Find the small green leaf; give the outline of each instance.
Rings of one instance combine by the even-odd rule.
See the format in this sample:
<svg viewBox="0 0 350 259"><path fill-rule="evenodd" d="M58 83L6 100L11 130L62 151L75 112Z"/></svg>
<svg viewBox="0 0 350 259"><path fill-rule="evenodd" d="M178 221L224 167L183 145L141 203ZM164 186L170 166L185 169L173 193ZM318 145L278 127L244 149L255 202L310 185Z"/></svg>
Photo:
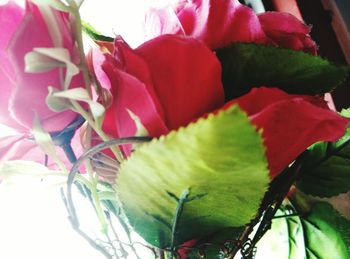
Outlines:
<svg viewBox="0 0 350 259"><path fill-rule="evenodd" d="M310 94L308 95L322 94L330 91L344 81L350 70L344 66L337 66L322 58L310 55L303 52L269 46L243 43L237 43L225 48L216 51L218 57L221 62L223 70L222 78L225 89L225 93L228 100L241 96L249 91L251 88L263 86L272 87L277 87L289 93L296 94Z"/></svg>
<svg viewBox="0 0 350 259"><path fill-rule="evenodd" d="M57 92L53 92L51 97L50 95L51 101L52 103L54 97L57 98L63 98L71 100L86 102L89 106L94 119L98 120L101 118L105 111L105 109L103 105L99 103L92 100L88 92L85 88L81 88L77 87L79 88L74 88L63 91ZM57 101L53 103L59 105L59 103L64 103Z"/></svg>
<svg viewBox="0 0 350 259"><path fill-rule="evenodd" d="M66 5L61 1L57 0L33 0L31 1L39 5L48 5L58 10L66 12L70 12L72 11L70 7Z"/></svg>
<svg viewBox="0 0 350 259"><path fill-rule="evenodd" d="M83 32L87 34L92 40L99 41L112 42L115 40L111 37L105 36L100 33L90 24L86 22L82 22L82 28Z"/></svg>
<svg viewBox="0 0 350 259"><path fill-rule="evenodd" d="M349 143L350 137L349 129L344 137L333 143L320 142L315 144L309 148L309 154L305 163L303 172L297 184L297 188L309 195L321 197L332 197L350 191L350 147Z"/></svg>
<svg viewBox="0 0 350 259"><path fill-rule="evenodd" d="M54 111L55 112L62 112L69 109L73 110L73 107L69 100L64 98L57 97L56 98L55 93L61 92L59 91L61 90L54 87L50 86L48 88L48 92L49 92L46 98L46 103L50 109Z"/></svg>
<svg viewBox="0 0 350 259"><path fill-rule="evenodd" d="M31 52L27 53L25 56L25 71L32 73L39 73L48 71L57 67L66 67L66 72L64 84L64 89L68 89L69 86L73 77L79 73L79 69L71 60L70 54L68 50L64 48L36 48Z"/></svg>
<svg viewBox="0 0 350 259"><path fill-rule="evenodd" d="M350 221L340 216L338 212L329 204L324 202L319 202L312 205L311 210L304 215L298 216L292 216L282 207L278 216L286 216L273 219L272 223L272 227L258 243L258 256L268 254L270 258L309 259L331 259L335 258L340 259L348 259L350 255Z"/></svg>
<svg viewBox="0 0 350 259"><path fill-rule="evenodd" d="M304 232L305 245L307 258L327 258L348 259L350 256L350 221L340 216L338 212L328 203L322 202L315 204L310 212L307 216L301 218L302 227Z"/></svg>
<svg viewBox="0 0 350 259"><path fill-rule="evenodd" d="M305 254L305 250L303 248L304 243L303 240L303 235L302 231L300 232L301 227L297 224L295 224L295 220L299 222L299 217L294 217L292 218L276 218L272 220L271 228L262 238L257 244L257 253L256 258L269 258L292 259L303 259L306 257L296 255L300 254ZM290 213L285 212L283 205L277 212L276 216L280 217ZM300 244L300 240L301 242L302 249L296 249Z"/></svg>
<svg viewBox="0 0 350 259"><path fill-rule="evenodd" d="M189 240L202 237L228 227L240 227L248 223L256 215L262 198L267 189L269 182L269 176L261 136L251 124L247 116L237 107L233 107L216 115L209 115L207 119L201 119L196 122L142 146L134 152L128 160L122 163L117 178L117 193L132 227L151 244L160 247L168 247L177 246ZM187 190L189 195L183 197Z"/></svg>

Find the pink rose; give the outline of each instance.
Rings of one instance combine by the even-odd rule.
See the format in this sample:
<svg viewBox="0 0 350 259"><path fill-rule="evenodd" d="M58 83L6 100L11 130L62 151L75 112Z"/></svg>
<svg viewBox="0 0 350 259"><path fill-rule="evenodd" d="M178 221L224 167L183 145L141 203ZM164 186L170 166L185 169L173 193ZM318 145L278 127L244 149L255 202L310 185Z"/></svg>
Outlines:
<svg viewBox="0 0 350 259"><path fill-rule="evenodd" d="M0 6L0 26L2 29L0 45L0 73L1 87L2 91L0 105L0 123L7 125L20 132L27 132L31 130L35 114L37 113L45 130L50 131L59 131L63 129L76 117L76 113L70 111L66 111L58 113L51 110L46 103L46 98L48 94L48 85L60 89L62 88L62 77L66 72L57 68L49 69L41 73L31 73L25 72L25 56L36 48L63 48L69 51L72 62L77 64L79 62L78 55L75 45L68 14L63 12L51 9L49 10L54 18L57 26L53 28L50 27L38 6L27 0L25 11L11 0L8 4ZM69 87L80 87L84 85L81 74L73 77Z"/></svg>
<svg viewBox="0 0 350 259"><path fill-rule="evenodd" d="M69 110L61 112L54 112L47 106L46 101L49 86L62 90L64 82L68 82L67 88L82 87L84 83L82 76L77 69L71 80L64 80L67 76L67 70L60 61L44 55L40 51L50 51L54 49L61 51L60 53L66 54L72 64L79 64L78 50L76 49L75 42L68 13L52 9L46 5L39 6L27 0L25 10L12 1L9 3L0 6L0 25L1 29L0 42L0 80L1 84L0 107L0 123L12 128L18 135L0 138L0 160L6 160L32 157L37 162L36 156L44 157L43 153L37 148L33 140L29 140L31 133L34 117L38 116L44 129L49 132L61 131L77 117L76 113ZM34 62L28 65L42 66L38 71L29 71L27 62ZM33 55L41 58L48 63L34 63L40 58L32 59ZM57 68L58 63L63 68Z"/></svg>
<svg viewBox="0 0 350 259"><path fill-rule="evenodd" d="M267 43L296 50L301 50L315 54L317 49L316 45L309 36L310 28L301 22L296 18L289 14L273 12L268 12L260 15L256 15L253 10L239 3L238 0L180 0L175 4L167 7L150 9L146 15L145 28L146 40L164 34L173 34L189 36L203 41L212 49L222 48L234 42L246 42Z"/></svg>

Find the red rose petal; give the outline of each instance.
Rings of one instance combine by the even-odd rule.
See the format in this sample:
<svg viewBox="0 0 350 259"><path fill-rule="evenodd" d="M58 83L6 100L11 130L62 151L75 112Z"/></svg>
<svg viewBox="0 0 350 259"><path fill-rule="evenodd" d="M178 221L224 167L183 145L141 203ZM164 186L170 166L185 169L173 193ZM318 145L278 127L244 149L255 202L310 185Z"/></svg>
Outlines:
<svg viewBox="0 0 350 259"><path fill-rule="evenodd" d="M150 136L158 137L168 132L168 130L158 113L151 97L144 84L134 77L116 68L110 63L107 62L103 64L103 68L111 81L112 88L111 92L114 98L112 105L107 110L104 121L103 128L107 133L117 137L126 137L135 136L136 132L136 126L134 121L130 116L128 110L138 116L142 124L147 130Z"/></svg>
<svg viewBox="0 0 350 259"><path fill-rule="evenodd" d="M176 129L181 126L185 126L190 122L206 113L218 108L224 104L224 95L221 80L221 66L215 55L205 45L194 39L187 39L172 35L163 35L142 45L134 51L145 60L151 73L154 88L160 102L164 110L166 119L166 123L170 129Z"/></svg>
<svg viewBox="0 0 350 259"><path fill-rule="evenodd" d="M275 177L313 143L320 141L335 141L343 135L348 124L349 120L326 108L325 103L316 98L308 96L294 95L289 95L278 89L274 88L258 88L245 95L228 103L225 107L235 104L239 104L242 109L247 112L253 124L256 125L258 130L262 130L271 177Z"/></svg>
<svg viewBox="0 0 350 259"><path fill-rule="evenodd" d="M274 12L267 12L259 15L259 20L264 31L266 35L272 43L281 47L288 48L295 50L301 50L307 52L311 54L316 55L317 51L317 47L316 43L312 40L309 34L311 29L311 28L302 22L294 16L288 13Z"/></svg>

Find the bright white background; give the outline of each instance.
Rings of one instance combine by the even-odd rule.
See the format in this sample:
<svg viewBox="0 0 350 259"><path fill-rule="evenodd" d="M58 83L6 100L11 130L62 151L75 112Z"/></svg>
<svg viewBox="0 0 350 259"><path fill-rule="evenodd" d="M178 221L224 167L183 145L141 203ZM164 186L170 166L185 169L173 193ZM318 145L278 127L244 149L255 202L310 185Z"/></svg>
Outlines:
<svg viewBox="0 0 350 259"><path fill-rule="evenodd" d="M60 196L59 189L48 185L45 181L25 179L20 183L9 185L0 184L0 259L22 259L26 258L45 259L100 259L105 258L97 252L84 240L73 231L67 218L67 214ZM84 20L92 24L96 29L105 34L113 36L119 33L133 45L140 44L143 18L142 14L147 5L155 3L157 1L137 0L86 0L81 10ZM84 218L92 224L96 224L92 211L86 210ZM0 126L0 136L12 133L7 129ZM0 4L5 4L7 0L0 0Z"/></svg>

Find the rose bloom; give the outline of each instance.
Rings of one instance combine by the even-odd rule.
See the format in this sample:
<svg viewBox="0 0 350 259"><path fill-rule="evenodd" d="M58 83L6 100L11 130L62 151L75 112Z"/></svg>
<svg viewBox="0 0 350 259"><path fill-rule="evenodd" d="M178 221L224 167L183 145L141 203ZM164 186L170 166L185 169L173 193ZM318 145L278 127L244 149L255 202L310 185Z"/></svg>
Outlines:
<svg viewBox="0 0 350 259"><path fill-rule="evenodd" d="M43 161L44 154L37 148L33 140L27 139L32 135L31 131L35 115L39 118L42 126L46 131L51 132L61 131L75 119L77 114L69 110L57 113L53 111L47 106L48 85L62 90L66 69L48 66L45 70L32 73L25 71L25 63L26 55L37 48L59 48L68 52L73 63L78 64L79 60L78 50L76 49L69 16L67 13L55 10L47 6L38 6L30 1L26 1L26 5L24 9L11 0L9 3L0 6L0 26L2 30L0 37L0 80L1 84L0 107L0 123L9 127L19 134L8 137L0 138L0 160L20 159L37 160ZM82 74L73 77L68 87L80 87L84 84Z"/></svg>
<svg viewBox="0 0 350 259"><path fill-rule="evenodd" d="M96 76L102 86L109 89L113 97L112 103L109 107L103 123L103 129L113 137L127 137L139 135L140 124L143 129L143 134L154 137L158 137L188 124L209 113L237 104L247 113L253 125L262 130L271 177L275 177L299 155L312 144L318 141L334 141L341 137L344 133L348 120L329 110L325 102L317 97L298 95L290 95L277 88L256 88L249 93L225 104L223 87L221 83L221 66L214 53L201 42L197 40L174 35L163 35L149 41L133 50L122 39L117 39L113 46L109 46L110 52L103 54L97 50L93 50L92 61ZM130 145L125 151L126 155L130 154Z"/></svg>
<svg viewBox="0 0 350 259"><path fill-rule="evenodd" d="M174 4L159 8L152 8L146 13L145 20L145 41L164 34L173 34L191 37L201 40L212 49L221 48L235 42L253 42L263 44L270 44L295 50L301 50L315 55L317 47L315 43L309 35L310 28L295 17L287 13L273 12L268 12L257 15L251 8L243 5L237 0L179 0Z"/></svg>

